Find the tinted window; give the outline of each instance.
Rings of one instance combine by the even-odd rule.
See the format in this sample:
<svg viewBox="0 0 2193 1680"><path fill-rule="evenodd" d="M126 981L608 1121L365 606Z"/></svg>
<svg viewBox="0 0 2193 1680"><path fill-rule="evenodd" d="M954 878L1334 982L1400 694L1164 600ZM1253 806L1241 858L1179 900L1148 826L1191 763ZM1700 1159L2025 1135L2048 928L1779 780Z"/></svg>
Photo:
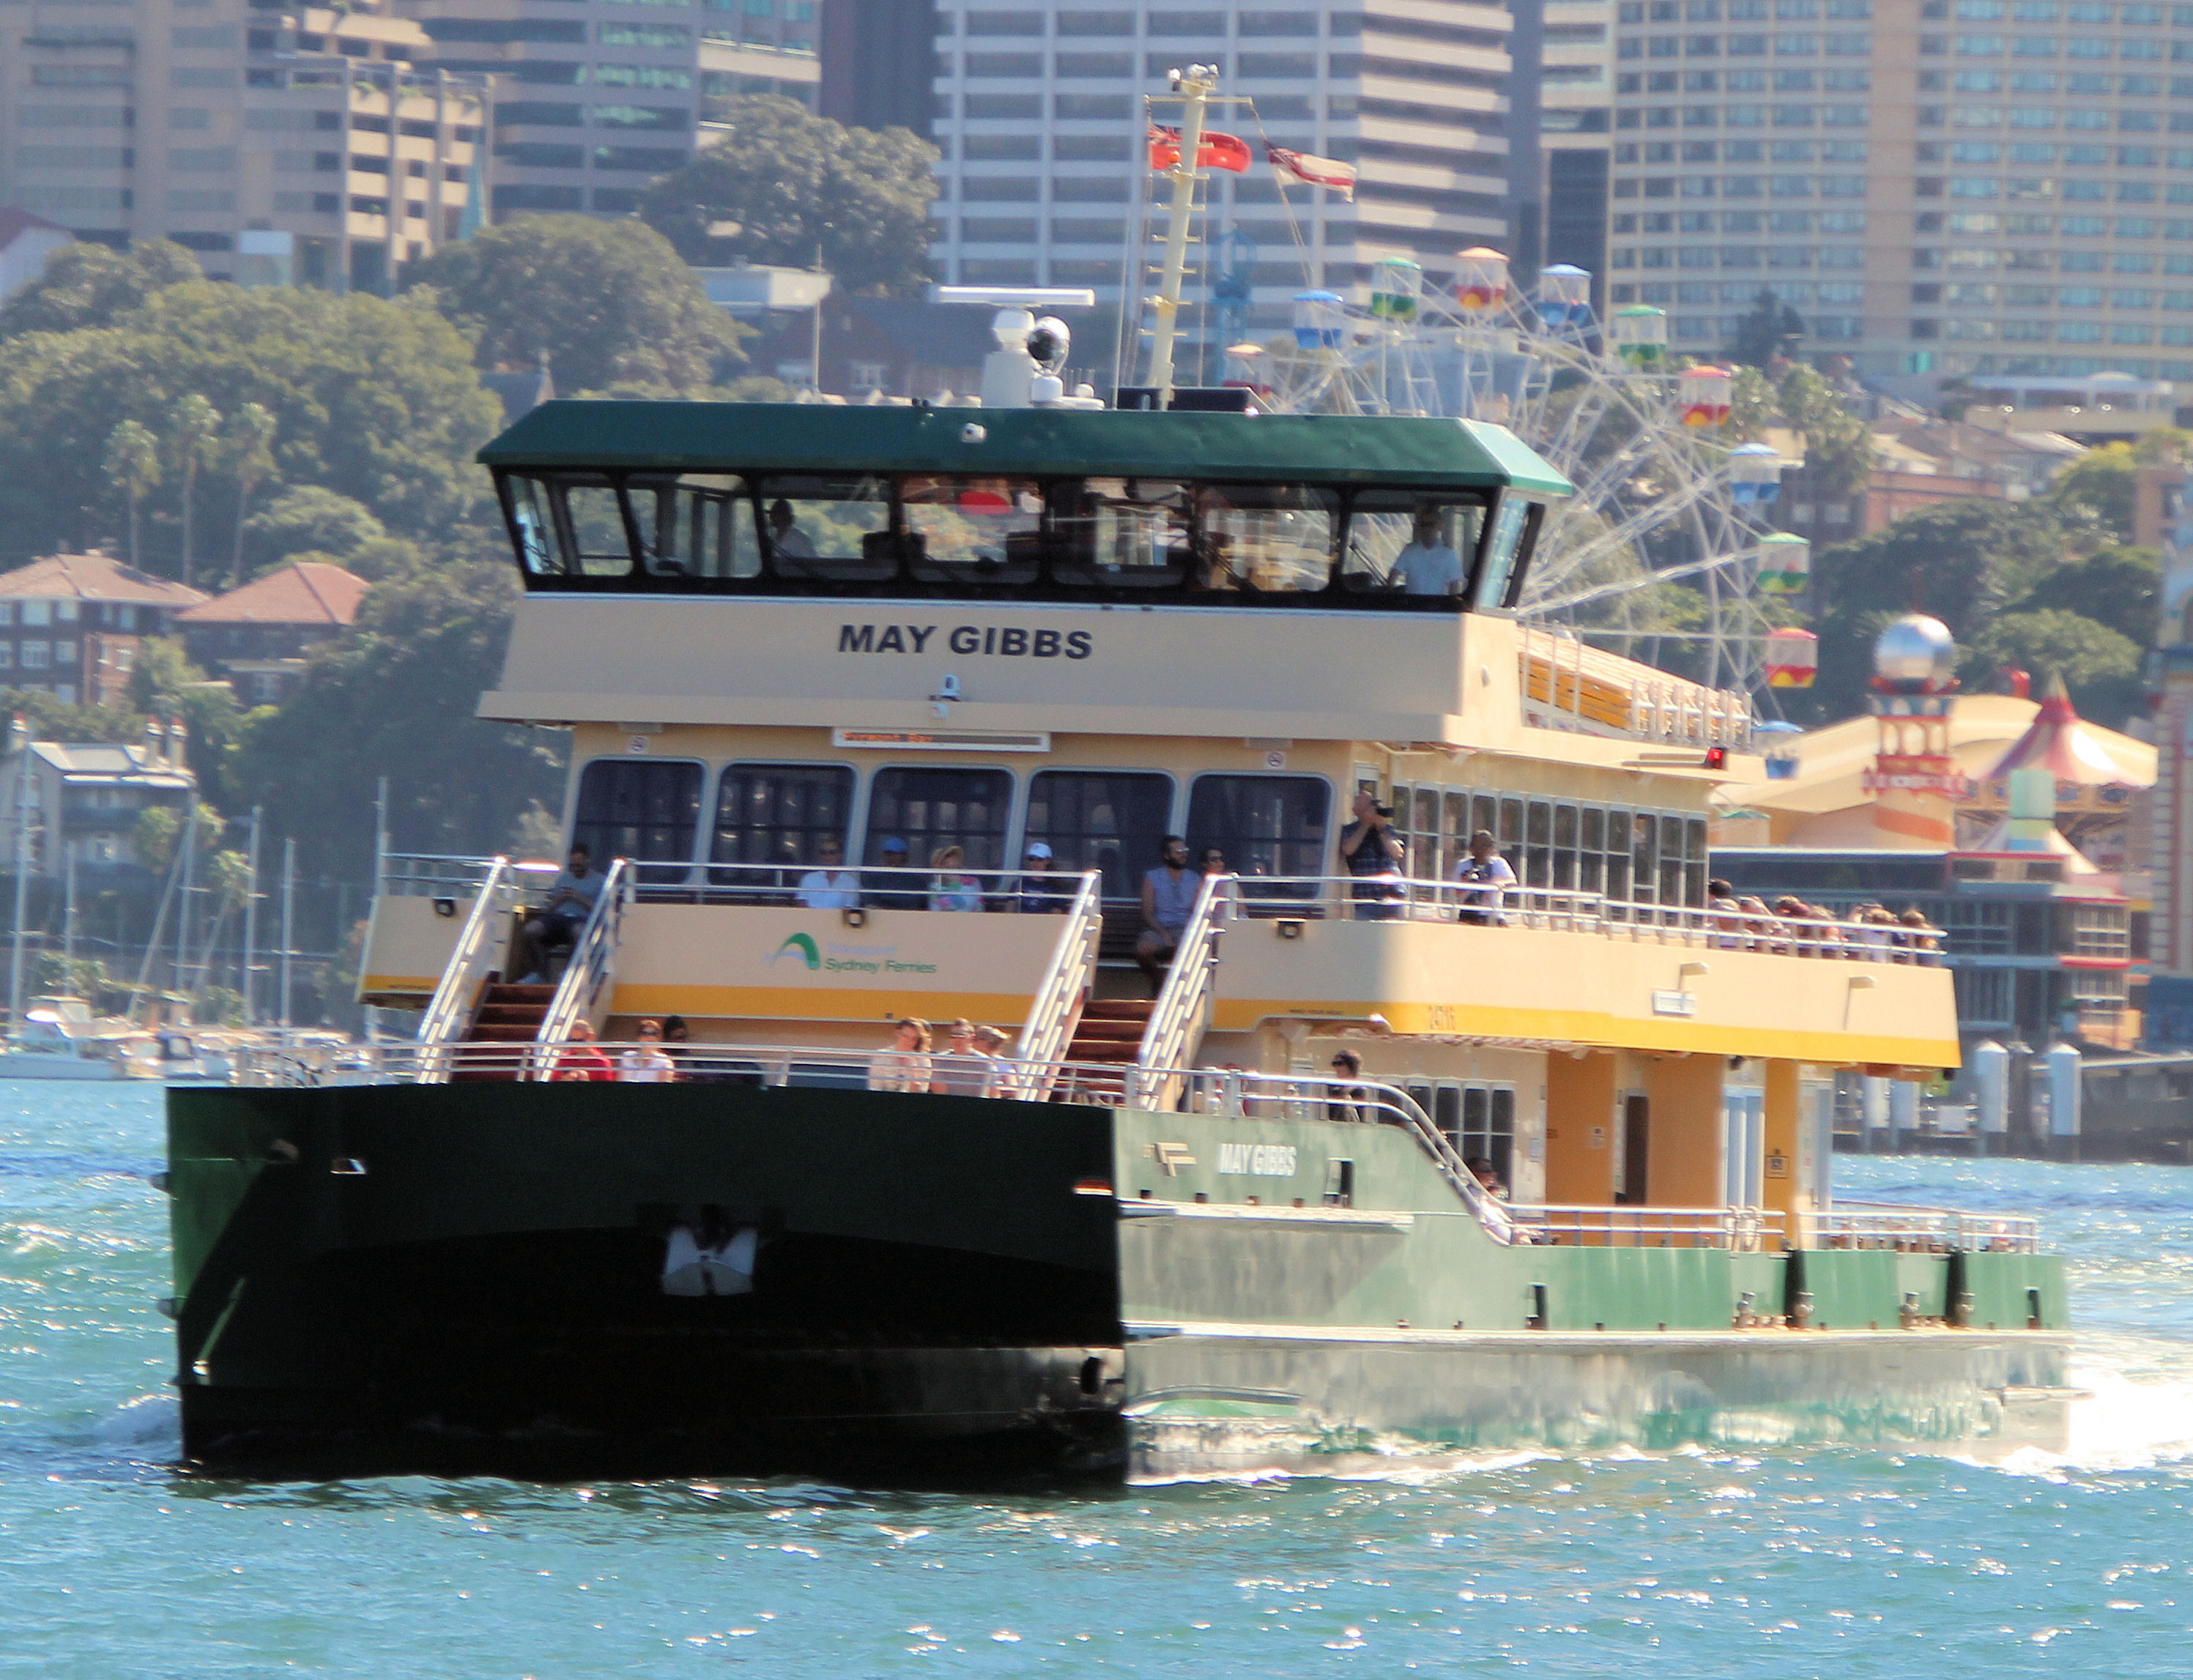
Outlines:
<svg viewBox="0 0 2193 1680"><path fill-rule="evenodd" d="M1061 486L1054 494L1052 519L1057 546L1053 562L1053 576L1062 582L1114 587L1177 587L1188 578L1191 551L1190 501L1188 486L1177 482L1142 479L1092 478Z"/></svg>
<svg viewBox="0 0 2193 1680"><path fill-rule="evenodd" d="M1200 589L1272 593L1320 591L1328 582L1339 521L1338 497L1331 492L1304 486L1222 484L1204 486L1198 495L1198 564L1192 586Z"/></svg>
<svg viewBox="0 0 2193 1680"><path fill-rule="evenodd" d="M683 880L689 871L699 817L701 767L691 762L604 759L589 763L582 774L572 833L573 843L588 844L598 866L605 867L615 856L664 866L638 871L640 883L658 885Z"/></svg>
<svg viewBox="0 0 2193 1680"><path fill-rule="evenodd" d="M1218 774L1200 776L1193 785L1187 834L1192 856L1208 845L1222 849L1233 871L1245 877L1261 876L1314 877L1335 872L1338 865L1326 854L1326 831L1331 790L1323 778Z"/></svg>
<svg viewBox="0 0 2193 1680"><path fill-rule="evenodd" d="M1504 606L1511 597L1512 586L1518 581L1526 526L1534 533L1537 509L1512 494L1503 496L1492 523L1472 599L1480 609Z"/></svg>
<svg viewBox="0 0 2193 1680"><path fill-rule="evenodd" d="M1022 583L1034 580L1039 569L1043 500L1039 487L1031 479L916 477L902 483L902 517L912 574L921 581Z"/></svg>
<svg viewBox="0 0 2193 1680"><path fill-rule="evenodd" d="M731 475L691 475L667 478L636 476L627 481L627 491L640 533L644 570L652 575L669 577L752 578L759 575L760 562L753 505L744 480Z"/></svg>
<svg viewBox="0 0 2193 1680"><path fill-rule="evenodd" d="M884 580L897 575L897 557L890 529L890 486L885 478L871 476L829 478L776 477L762 480L759 489L764 510L763 533L773 573L782 578L843 580Z"/></svg>
<svg viewBox="0 0 2193 1680"><path fill-rule="evenodd" d="M813 864L819 860L819 844L825 837L845 841L856 778L850 767L734 763L722 772L710 854L713 861L729 864ZM742 878L742 871L724 871L720 878L728 885Z"/></svg>
<svg viewBox="0 0 2193 1680"><path fill-rule="evenodd" d="M552 501L555 512L564 571L575 575L627 576L633 569L633 554L622 511L622 497L608 478L573 473L552 483Z"/></svg>
<svg viewBox="0 0 2193 1680"><path fill-rule="evenodd" d="M934 849L954 843L965 849L966 868L995 870L1003 863L1002 849L1012 780L1005 771L944 767L905 767L878 771L871 791L864 860L871 865L882 863L881 843L888 837L907 840L910 867L928 867Z"/></svg>
<svg viewBox="0 0 2193 1680"><path fill-rule="evenodd" d="M1138 895L1142 872L1158 863L1158 846L1169 828L1172 789L1170 779L1161 774L1064 770L1039 772L1032 780L1025 826L1026 840L1044 842L1052 846L1056 870L1071 872L1100 870L1106 899L1129 899Z"/></svg>
<svg viewBox="0 0 2193 1680"><path fill-rule="evenodd" d="M1351 591L1382 591L1420 597L1456 597L1463 592L1472 557L1477 549L1484 509L1481 500L1406 492L1366 490L1353 498L1342 573L1342 586Z"/></svg>

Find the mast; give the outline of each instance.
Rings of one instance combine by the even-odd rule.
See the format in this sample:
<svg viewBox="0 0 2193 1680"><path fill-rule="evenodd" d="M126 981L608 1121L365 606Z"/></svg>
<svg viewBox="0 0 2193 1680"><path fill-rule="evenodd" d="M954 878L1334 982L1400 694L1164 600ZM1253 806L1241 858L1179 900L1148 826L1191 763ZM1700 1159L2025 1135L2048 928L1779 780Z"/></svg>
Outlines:
<svg viewBox="0 0 2193 1680"><path fill-rule="evenodd" d="M9 742L16 757L14 861L13 929L9 971L9 1030L11 1036L20 1038L25 925L30 853L29 799L32 759L28 724L20 712L12 721Z"/></svg>
<svg viewBox="0 0 2193 1680"><path fill-rule="evenodd" d="M248 877L244 910L243 951L240 986L243 997L243 1022L247 1027L255 1025L255 980L260 869L260 853L262 806L253 806L247 863Z"/></svg>
<svg viewBox="0 0 2193 1680"><path fill-rule="evenodd" d="M1195 185L1200 177L1196 169L1204 130L1206 101L1217 85L1215 66L1191 64L1185 71L1171 71L1171 82L1183 102L1178 158L1170 174L1172 187L1158 294L1151 300L1155 316L1148 383L1156 389L1156 404L1161 409L1169 405L1174 391L1173 350Z"/></svg>

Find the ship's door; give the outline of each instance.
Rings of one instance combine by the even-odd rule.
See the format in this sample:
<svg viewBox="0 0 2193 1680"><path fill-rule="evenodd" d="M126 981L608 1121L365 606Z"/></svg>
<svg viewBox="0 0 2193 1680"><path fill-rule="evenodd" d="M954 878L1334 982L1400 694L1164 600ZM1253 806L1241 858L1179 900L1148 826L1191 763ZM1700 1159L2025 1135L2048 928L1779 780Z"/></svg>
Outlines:
<svg viewBox="0 0 2193 1680"><path fill-rule="evenodd" d="M1619 1114L1621 1131L1619 1163L1620 1177L1615 1189L1615 1201L1629 1205L1646 1204L1649 1200L1648 1164L1649 1156L1649 1100L1645 1094L1634 1093L1623 1095Z"/></svg>

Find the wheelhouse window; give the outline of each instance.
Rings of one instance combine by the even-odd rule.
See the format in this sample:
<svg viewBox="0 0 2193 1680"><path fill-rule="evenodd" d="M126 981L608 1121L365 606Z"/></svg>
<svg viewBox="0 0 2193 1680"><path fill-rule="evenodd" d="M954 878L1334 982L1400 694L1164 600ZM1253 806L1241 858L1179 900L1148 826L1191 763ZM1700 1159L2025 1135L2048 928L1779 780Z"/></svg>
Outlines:
<svg viewBox="0 0 2193 1680"><path fill-rule="evenodd" d="M907 841L908 866L927 867L936 849L954 843L963 849L966 869L994 871L1003 864L1002 849L1011 794L1011 777L1006 771L968 767L892 767L877 772L872 783L863 859L872 866L884 863L883 843L892 837Z"/></svg>
<svg viewBox="0 0 2193 1680"><path fill-rule="evenodd" d="M1188 580L1193 550L1190 489L1184 483L1171 480L1093 477L1056 486L1051 502L1054 544L1051 566L1055 581L1110 588L1178 588Z"/></svg>
<svg viewBox="0 0 2193 1680"><path fill-rule="evenodd" d="M761 480L759 488L763 511L763 540L772 571L779 578L839 581L881 581L896 578L899 569L896 546L890 529L891 499L889 478L874 475L822 477L780 476Z"/></svg>
<svg viewBox="0 0 2193 1680"><path fill-rule="evenodd" d="M623 495L613 478L602 474L511 475L507 479L510 514L520 562L531 574L582 577L627 577L633 570L633 549Z"/></svg>
<svg viewBox="0 0 2193 1680"><path fill-rule="evenodd" d="M902 481L900 493L909 570L917 580L985 584L1025 584L1037 579L1040 567L1045 502L1041 485L1030 478L913 476Z"/></svg>
<svg viewBox="0 0 2193 1680"><path fill-rule="evenodd" d="M1325 778L1208 774L1197 779L1192 786L1187 836L1192 857L1213 846L1223 852L1232 871L1242 877L1316 877L1332 872L1325 853L1331 788ZM1275 889L1283 895L1314 896L1314 885Z"/></svg>
<svg viewBox="0 0 2193 1680"><path fill-rule="evenodd" d="M1246 591L1260 593L1296 593L1323 591L1329 581L1340 518L1340 497L1332 491L1304 485L1205 484L1197 494L1197 588L1215 591Z"/></svg>
<svg viewBox="0 0 2193 1680"><path fill-rule="evenodd" d="M1102 897L1114 902L1137 898L1142 872L1158 863L1158 848L1169 827L1172 795L1171 779L1160 774L1056 769L1038 773L1031 780L1025 826L1025 841L1051 846L1056 870L1068 873L1101 871Z"/></svg>
<svg viewBox="0 0 2193 1680"><path fill-rule="evenodd" d="M749 579L761 574L760 554L753 500L744 479L735 475L695 474L673 477L634 475L627 480L627 494L639 530L643 570L651 576Z"/></svg>
<svg viewBox="0 0 2193 1680"><path fill-rule="evenodd" d="M587 843L600 867L616 856L633 860L640 885L681 883L690 873L699 817L702 769L696 762L604 759L588 763L581 775L572 831L573 843Z"/></svg>
<svg viewBox="0 0 2193 1680"><path fill-rule="evenodd" d="M1367 489L1355 494L1351 510L1341 578L1343 589L1358 592L1382 592L1406 597L1458 598L1465 595L1469 569L1478 548L1485 510L1484 499Z"/></svg>
<svg viewBox="0 0 2193 1680"><path fill-rule="evenodd" d="M1533 538L1543 508L1510 494L1502 496L1479 567L1472 599L1479 609L1497 609L1509 604L1514 586L1520 581L1517 571L1518 558L1527 551L1526 537Z"/></svg>
<svg viewBox="0 0 2193 1680"><path fill-rule="evenodd" d="M833 841L843 848L847 837L855 784L855 771L845 765L802 765L746 763L727 765L720 777L709 855L712 864L725 866L813 866L821 863L823 843ZM713 885L735 886L756 880L751 869L724 867L709 871Z"/></svg>

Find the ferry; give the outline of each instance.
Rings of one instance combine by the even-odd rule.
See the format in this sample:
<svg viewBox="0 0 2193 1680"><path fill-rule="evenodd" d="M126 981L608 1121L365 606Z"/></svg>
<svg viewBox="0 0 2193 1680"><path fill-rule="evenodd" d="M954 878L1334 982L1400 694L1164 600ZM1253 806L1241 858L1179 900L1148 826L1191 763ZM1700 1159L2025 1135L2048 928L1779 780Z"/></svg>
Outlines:
<svg viewBox="0 0 2193 1680"><path fill-rule="evenodd" d="M1756 773L1748 702L1583 647L1514 613L1557 475L1501 428L1457 420L1080 409L603 403L546 403L486 448L525 592L489 717L570 732L565 831L600 878L545 974L525 923L550 897L552 861L384 856L360 995L420 1012L417 1038L335 1065L244 1050L234 1086L169 1094L179 1370L186 1454L218 1466L1134 1477L1347 1466L1497 1447L1884 1442L1987 1451L2061 1432L2067 1347L2064 1272L2025 1217L1847 1203L1830 1190L1833 1073L1933 1079L1959 1053L1940 941L1731 918L1708 904L1709 792ZM1175 835L1190 858L1165 963L1148 949L1142 889ZM1452 551L1461 573L1434 593L1398 587L1407 543ZM1367 872L1341 852L1360 809L1400 843ZM1518 878L1492 891L1456 879L1483 830ZM1004 1029L1002 1054L980 1062L941 1039L954 1019ZM643 1030L675 1016L688 1036L664 1054Z"/></svg>

